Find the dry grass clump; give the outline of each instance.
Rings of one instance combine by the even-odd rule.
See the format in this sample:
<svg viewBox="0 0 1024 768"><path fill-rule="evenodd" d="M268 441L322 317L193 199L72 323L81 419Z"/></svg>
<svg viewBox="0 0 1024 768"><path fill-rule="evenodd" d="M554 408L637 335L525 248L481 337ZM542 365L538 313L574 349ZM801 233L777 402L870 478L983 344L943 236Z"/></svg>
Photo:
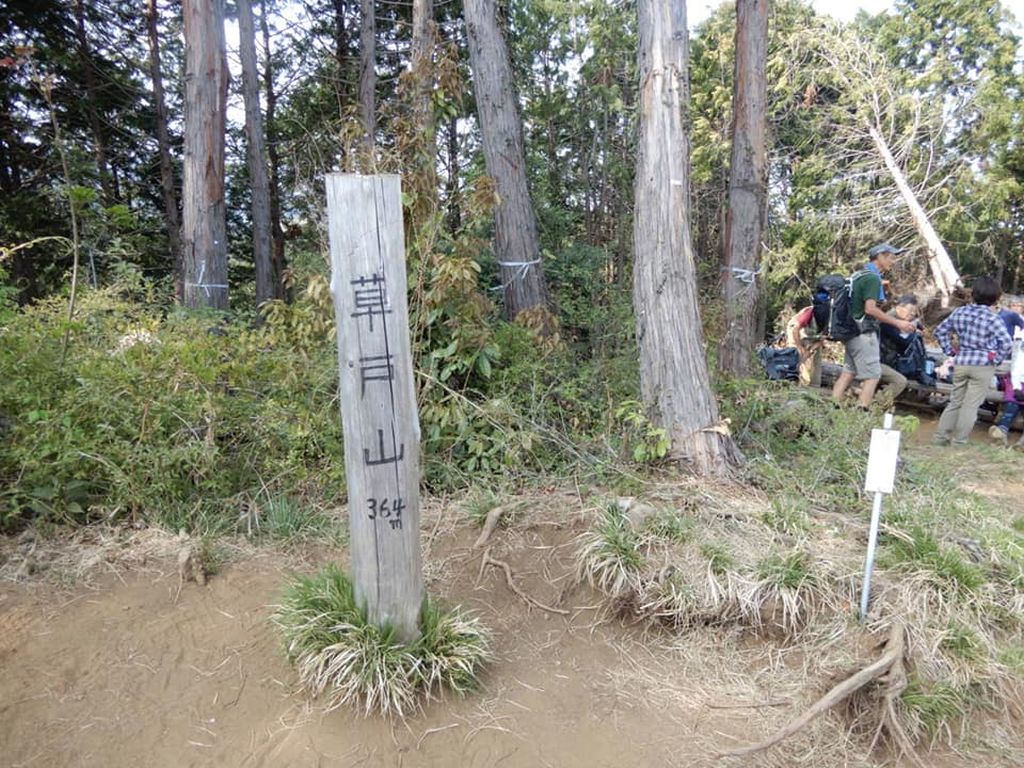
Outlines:
<svg viewBox="0 0 1024 768"><path fill-rule="evenodd" d="M273 619L284 635L288 657L298 670L301 687L313 697L321 698L326 712L351 704L366 713L405 716L445 687L461 695L475 687L481 667L490 659L489 636L479 620L455 609L444 613L426 600L421 615L421 636L411 644L398 643L391 628L372 625L355 598L353 584L337 566L331 565L312 577L298 577L288 590Z"/></svg>
<svg viewBox="0 0 1024 768"><path fill-rule="evenodd" d="M810 670L827 678L835 677L837 667L856 670L872 660L894 622L905 628L906 648L895 683L893 673L868 682L842 703L851 731L874 745L884 740L899 751L920 743L955 742L973 714L996 720L1024 701L1024 614L1014 542L1004 542L982 505L940 504L930 495L927 509L905 503L894 511L881 539L869 622L855 622L863 560L863 522L807 509L795 496L760 505L762 512L737 512L729 500L676 511L664 508L641 519L627 515L614 504L602 511L593 527L581 537L577 553L579 574L609 598L609 608L675 631L731 626L805 653L813 660ZM956 533L965 518L977 540Z"/></svg>
<svg viewBox="0 0 1024 768"><path fill-rule="evenodd" d="M67 586L89 584L99 575L124 571L173 572L175 559L185 544L193 544L205 554L209 572L216 571L215 566L227 556L226 544L222 547L206 537L187 537L156 526L137 530L123 526L95 524L78 528L53 530L28 528L16 537L0 538L0 581L19 581L36 578ZM232 542L233 550L240 546Z"/></svg>
<svg viewBox="0 0 1024 768"><path fill-rule="evenodd" d="M801 540L779 535L756 518L694 511L659 511L638 522L612 503L601 513L595 526L581 536L578 551L578 571L583 579L616 601L619 608L677 629L700 626L734 624L763 631L781 631L784 636L796 636L821 611L838 602L847 603L850 598L848 574L813 556Z"/></svg>
<svg viewBox="0 0 1024 768"><path fill-rule="evenodd" d="M612 597L632 595L640 591L645 561L640 549L640 540L621 508L614 503L608 505L601 513L594 529L581 535L577 563L580 577L599 590Z"/></svg>

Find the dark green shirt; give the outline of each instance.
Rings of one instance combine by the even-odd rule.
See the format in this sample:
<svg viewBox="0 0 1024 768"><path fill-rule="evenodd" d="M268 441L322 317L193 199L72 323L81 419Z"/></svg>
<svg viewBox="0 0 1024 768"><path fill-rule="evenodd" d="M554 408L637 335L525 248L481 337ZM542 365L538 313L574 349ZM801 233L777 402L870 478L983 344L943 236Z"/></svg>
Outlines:
<svg viewBox="0 0 1024 768"><path fill-rule="evenodd" d="M877 302L882 288L881 279L878 275L870 271L864 271L856 274L852 280L851 303L851 312L854 319L858 321L864 317L866 300L871 299Z"/></svg>

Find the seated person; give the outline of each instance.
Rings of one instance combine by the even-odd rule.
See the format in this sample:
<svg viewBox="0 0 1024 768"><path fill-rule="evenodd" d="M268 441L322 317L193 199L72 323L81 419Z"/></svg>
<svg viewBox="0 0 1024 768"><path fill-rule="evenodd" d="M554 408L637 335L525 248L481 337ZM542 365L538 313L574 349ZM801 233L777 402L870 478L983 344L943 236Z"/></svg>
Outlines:
<svg viewBox="0 0 1024 768"><path fill-rule="evenodd" d="M823 344L813 316L813 306L808 306L795 314L787 324L786 333L787 343L798 350L800 355L799 376L799 383L804 386L821 387L821 352Z"/></svg>
<svg viewBox="0 0 1024 768"><path fill-rule="evenodd" d="M906 294L898 298L893 308L887 313L891 316L913 323L916 329L915 333L919 332L922 328L919 318L919 306L916 296L912 294ZM914 333L904 333L892 325L882 325L881 342L888 343L902 353L913 340Z"/></svg>
<svg viewBox="0 0 1024 768"><path fill-rule="evenodd" d="M1003 409L999 421L989 429L989 436L994 440L1004 445L1008 442L1009 431L1017 415L1024 407L1024 382L1015 388L1010 374L999 375L999 385L1004 394ZM1018 340L1024 337L1024 317L1021 313L1024 308L1021 298L1008 298L999 311L999 316L1003 320L1010 335L1016 341L1012 353L1014 357L1022 353ZM1024 450L1024 433L1014 448Z"/></svg>
<svg viewBox="0 0 1024 768"><path fill-rule="evenodd" d="M1024 407L1024 385L1014 389L1009 375L1000 376L1000 385L1004 393L1003 410L998 422L989 428L989 436L997 442L1003 445L1008 443L1009 432L1015 418ZM1014 448L1024 451L1024 432Z"/></svg>
<svg viewBox="0 0 1024 768"><path fill-rule="evenodd" d="M999 310L999 316L1004 322L1011 339L1024 335L1024 300L1018 297L1008 297Z"/></svg>
<svg viewBox="0 0 1024 768"><path fill-rule="evenodd" d="M919 308L916 297L911 293L899 298L888 314L905 321L913 323L918 330L910 333L906 333L891 325L882 325L880 342L882 362L880 382L881 389L880 403L885 407L891 407L906 388L909 379L921 381L927 374L926 368L927 356L920 354L907 354L912 345L920 344L920 349L914 352L923 352L923 343L919 331L921 327L918 317Z"/></svg>

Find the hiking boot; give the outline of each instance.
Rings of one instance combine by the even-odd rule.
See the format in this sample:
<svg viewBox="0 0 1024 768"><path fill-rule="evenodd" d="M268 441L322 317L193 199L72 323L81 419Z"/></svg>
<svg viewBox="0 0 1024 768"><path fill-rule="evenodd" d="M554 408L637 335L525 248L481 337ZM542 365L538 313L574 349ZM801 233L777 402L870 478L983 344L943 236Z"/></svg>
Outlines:
<svg viewBox="0 0 1024 768"><path fill-rule="evenodd" d="M1008 441L1008 433L998 425L992 425L988 431L988 436L995 442L1003 446L1006 446Z"/></svg>
<svg viewBox="0 0 1024 768"><path fill-rule="evenodd" d="M933 437L932 444L936 446L950 446L950 439L942 437Z"/></svg>
<svg viewBox="0 0 1024 768"><path fill-rule="evenodd" d="M1020 440L1012 446L1012 450L1024 452L1024 436L1022 436Z"/></svg>

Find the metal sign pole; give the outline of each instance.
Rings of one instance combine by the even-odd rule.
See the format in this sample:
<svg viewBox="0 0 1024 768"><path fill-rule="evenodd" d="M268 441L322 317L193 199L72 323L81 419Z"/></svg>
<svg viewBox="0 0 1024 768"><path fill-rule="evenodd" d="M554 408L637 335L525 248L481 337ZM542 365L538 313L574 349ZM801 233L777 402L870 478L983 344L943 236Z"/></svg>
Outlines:
<svg viewBox="0 0 1024 768"><path fill-rule="evenodd" d="M892 492L898 455L900 432L892 430L893 418L892 413L885 413L882 430L873 430L868 468L865 481L865 490L874 492L874 496L867 550L862 586L859 616L862 621L866 618L869 604L871 580L876 550L878 533L884 492Z"/></svg>

